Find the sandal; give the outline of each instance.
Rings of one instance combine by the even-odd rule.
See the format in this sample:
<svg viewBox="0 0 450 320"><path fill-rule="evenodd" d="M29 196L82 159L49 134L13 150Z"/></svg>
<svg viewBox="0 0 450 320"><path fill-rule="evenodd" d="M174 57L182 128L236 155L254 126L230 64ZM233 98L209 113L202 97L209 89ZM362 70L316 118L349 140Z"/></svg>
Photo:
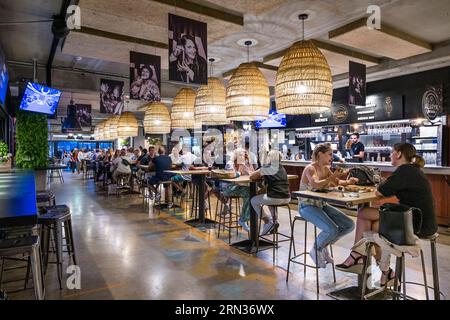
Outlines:
<svg viewBox="0 0 450 320"><path fill-rule="evenodd" d="M352 263L349 265L342 263L335 266L335 268L341 271L347 272L351 273L362 274L365 262L366 256L361 255L357 257L356 258L355 253L360 254L354 251L353 251L349 254L351 255L348 257L352 259Z"/></svg>
<svg viewBox="0 0 450 320"><path fill-rule="evenodd" d="M380 286L383 287L390 287L394 286L395 282L396 275L394 271L393 271L390 267L388 271L382 271L382 275L380 281Z"/></svg>

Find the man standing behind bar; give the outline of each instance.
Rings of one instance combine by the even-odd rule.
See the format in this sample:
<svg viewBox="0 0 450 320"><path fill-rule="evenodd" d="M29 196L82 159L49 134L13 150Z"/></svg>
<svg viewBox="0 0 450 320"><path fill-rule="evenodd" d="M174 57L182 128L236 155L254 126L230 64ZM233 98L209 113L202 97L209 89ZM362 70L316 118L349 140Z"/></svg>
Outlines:
<svg viewBox="0 0 450 320"><path fill-rule="evenodd" d="M362 163L364 160L365 154L364 150L365 150L364 144L360 141L360 137L359 133L356 132L352 134L351 138L352 142L351 149L353 158L359 160L357 161Z"/></svg>

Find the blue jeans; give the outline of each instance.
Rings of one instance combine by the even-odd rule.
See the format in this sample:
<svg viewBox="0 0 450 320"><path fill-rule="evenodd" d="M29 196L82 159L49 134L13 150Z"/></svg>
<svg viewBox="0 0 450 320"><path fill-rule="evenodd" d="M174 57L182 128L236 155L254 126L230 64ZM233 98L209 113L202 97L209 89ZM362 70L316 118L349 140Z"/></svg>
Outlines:
<svg viewBox="0 0 450 320"><path fill-rule="evenodd" d="M335 242L345 235L353 231L354 227L355 227L354 222L341 211L330 205L326 205L322 208L317 206L307 205L302 203L299 207L299 213L303 218L314 225L321 230L320 234L317 237L315 244L318 250L321 250L330 244Z"/></svg>

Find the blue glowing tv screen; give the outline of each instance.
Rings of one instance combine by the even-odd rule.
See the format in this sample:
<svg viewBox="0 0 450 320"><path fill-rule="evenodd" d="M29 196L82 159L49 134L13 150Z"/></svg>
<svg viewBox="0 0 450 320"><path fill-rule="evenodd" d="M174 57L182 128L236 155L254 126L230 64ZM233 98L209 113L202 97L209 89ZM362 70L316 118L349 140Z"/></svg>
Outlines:
<svg viewBox="0 0 450 320"><path fill-rule="evenodd" d="M55 113L57 107L61 96L61 91L53 88L47 87L41 85L36 83L28 82L20 106L21 110L43 113L51 115Z"/></svg>
<svg viewBox="0 0 450 320"><path fill-rule="evenodd" d="M8 73L6 67L6 62L0 48L0 104L5 104L5 100L8 86Z"/></svg>
<svg viewBox="0 0 450 320"><path fill-rule="evenodd" d="M286 115L284 114L279 114L276 112L272 112L267 119L258 121L255 122L255 127L258 128L273 128L286 127Z"/></svg>

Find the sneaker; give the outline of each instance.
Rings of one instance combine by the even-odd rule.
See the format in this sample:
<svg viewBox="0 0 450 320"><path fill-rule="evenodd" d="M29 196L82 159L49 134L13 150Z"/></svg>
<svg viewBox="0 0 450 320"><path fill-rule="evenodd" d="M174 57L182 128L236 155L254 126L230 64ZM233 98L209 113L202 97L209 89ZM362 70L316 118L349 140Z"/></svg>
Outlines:
<svg viewBox="0 0 450 320"><path fill-rule="evenodd" d="M247 223L247 222L239 220L238 222L241 227L247 232L250 232L250 229Z"/></svg>
<svg viewBox="0 0 450 320"><path fill-rule="evenodd" d="M269 234L273 229L274 227L274 223L270 221L270 222L265 223L263 228L261 232L261 236Z"/></svg>
<svg viewBox="0 0 450 320"><path fill-rule="evenodd" d="M311 258L318 268L326 268L326 263L323 256L322 250L317 250L317 257L316 254L316 248L314 247L310 250L309 254Z"/></svg>
<svg viewBox="0 0 450 320"><path fill-rule="evenodd" d="M328 247L325 247L322 251L323 257L327 264L329 263L333 264L334 262L334 261L329 252Z"/></svg>

